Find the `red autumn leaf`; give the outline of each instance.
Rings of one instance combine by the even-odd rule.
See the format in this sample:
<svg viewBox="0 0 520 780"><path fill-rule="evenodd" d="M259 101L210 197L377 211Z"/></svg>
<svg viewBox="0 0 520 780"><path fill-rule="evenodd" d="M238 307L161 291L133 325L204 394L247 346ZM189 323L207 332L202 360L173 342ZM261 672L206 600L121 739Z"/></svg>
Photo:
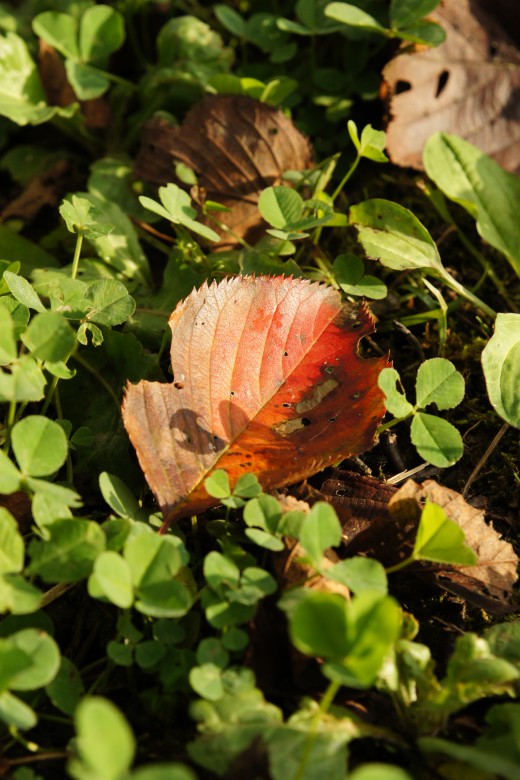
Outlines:
<svg viewBox="0 0 520 780"><path fill-rule="evenodd" d="M203 481L215 468L227 469L232 486L243 473L256 472L264 489L279 487L304 478L341 459L369 448L384 411L382 394L377 385L378 374L387 363L385 358L361 359L357 353L359 339L375 330L367 306L353 307L341 304L340 294L332 288L302 279L240 276L204 286L179 304L171 316L173 384L143 381L128 386L123 406L123 420L148 482L162 510L166 524L178 517L199 512L219 502L207 495Z"/></svg>

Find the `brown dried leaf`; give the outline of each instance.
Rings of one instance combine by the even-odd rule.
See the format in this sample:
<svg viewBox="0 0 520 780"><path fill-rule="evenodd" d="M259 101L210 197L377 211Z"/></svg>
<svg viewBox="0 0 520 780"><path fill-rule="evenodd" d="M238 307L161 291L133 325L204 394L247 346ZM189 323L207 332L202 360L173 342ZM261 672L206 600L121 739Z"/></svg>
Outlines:
<svg viewBox="0 0 520 780"><path fill-rule="evenodd" d="M387 150L393 162L402 165L422 169L422 151L425 141L436 131L451 132L461 136L488 154L509 171L520 172L520 52L506 32L490 14L475 0L444 0L431 17L446 30L446 40L440 47L399 55L382 70L385 83L383 90L388 101L391 118L387 127Z"/></svg>
<svg viewBox="0 0 520 780"><path fill-rule="evenodd" d="M361 476L352 472L336 470L332 477L324 481L321 492L306 484L299 487L295 494L312 504L319 500L326 500L334 506L343 527L343 540L347 556L361 554L375 558L388 568L411 554L421 513L421 504L426 497L443 507L448 516L460 525L465 532L468 544L474 548L479 558L479 564L473 567L460 567L421 565L416 573L440 587L493 614L499 615L519 611L520 607L508 601L516 578L517 557L510 544L501 540L497 532L484 521L484 511L473 507L466 503L460 494L429 480L420 485L410 480L399 489L371 477Z"/></svg>
<svg viewBox="0 0 520 780"><path fill-rule="evenodd" d="M27 494L21 491L17 491L11 494L0 494L0 506L8 510L15 519L22 534L28 533L30 529L32 519L31 506L31 501Z"/></svg>
<svg viewBox="0 0 520 780"><path fill-rule="evenodd" d="M232 210L218 214L219 220L241 237L252 243L262 235L264 228L257 206L259 196L263 189L280 183L283 171L290 169L302 170L312 166L312 152L309 142L295 127L283 112L246 96L230 95L207 96L192 107L181 126L175 126L163 119L154 118L143 127L142 144L136 161L135 172L138 177L158 186L175 180L174 162L182 162L198 174L200 197L219 202ZM233 239L226 235L220 246L233 246Z"/></svg>
<svg viewBox="0 0 520 780"><path fill-rule="evenodd" d="M12 218L18 218L28 221L32 220L40 210L46 205L54 207L70 189L71 179L71 168L69 160L64 159L59 161L48 170L31 178L21 193L7 204L0 214L0 221L5 221Z"/></svg>
<svg viewBox="0 0 520 780"><path fill-rule="evenodd" d="M312 504L318 501L326 501L332 505L336 512L342 526L342 541L348 555L367 554L388 565L395 562L395 553L397 542L397 528L390 533L384 532L391 519L388 509L388 503L397 488L372 477L345 470L335 469L332 475L324 481L319 490L306 483L296 488L296 495ZM390 547L387 554L386 546Z"/></svg>
<svg viewBox="0 0 520 780"><path fill-rule="evenodd" d="M389 510L394 518L406 518L416 522L419 517L422 504L427 500L433 502L442 507L447 516L461 527L465 534L467 544L477 553L478 561L477 565L462 568L450 567L442 571L442 578L449 581L449 572L451 568L455 569L456 575L453 580L460 585L465 581L469 591L475 590L477 594L489 595L495 599L504 602L511 596L517 577L518 558L511 544L502 540L491 524L486 523L484 519L484 511L469 505L459 493L441 485L433 480L427 480L420 485L409 479L395 494L389 502Z"/></svg>

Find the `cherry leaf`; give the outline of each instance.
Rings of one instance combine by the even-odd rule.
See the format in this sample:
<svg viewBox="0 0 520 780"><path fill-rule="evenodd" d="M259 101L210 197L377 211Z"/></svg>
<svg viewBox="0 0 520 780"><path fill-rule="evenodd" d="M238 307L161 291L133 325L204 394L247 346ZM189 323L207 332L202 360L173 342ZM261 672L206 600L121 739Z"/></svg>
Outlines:
<svg viewBox="0 0 520 780"><path fill-rule="evenodd" d="M142 468L168 523L180 516L197 513L219 502L205 491L204 482L216 469L226 469L232 489L244 472L256 473L264 490L296 482L345 457L368 449L384 413L383 395L377 384L378 373L388 364L385 358L361 359L358 354L358 341L374 329L368 307L343 305L338 291L310 281L283 277L241 276L204 286L179 304L171 316L173 384L143 381L127 387L122 417Z"/></svg>

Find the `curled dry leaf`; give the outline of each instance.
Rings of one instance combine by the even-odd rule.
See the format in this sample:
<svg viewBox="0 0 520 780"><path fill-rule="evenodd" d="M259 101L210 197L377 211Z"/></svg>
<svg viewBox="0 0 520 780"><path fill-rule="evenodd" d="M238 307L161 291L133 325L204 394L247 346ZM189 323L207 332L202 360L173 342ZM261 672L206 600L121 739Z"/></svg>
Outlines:
<svg viewBox="0 0 520 780"><path fill-rule="evenodd" d="M520 166L520 52L506 32L483 6L490 5L474 0L445 0L430 16L446 30L446 41L439 47L396 56L383 70L383 92L389 105L390 120L387 127L387 150L394 163L422 169L422 150L425 142L435 131L454 132L477 146L509 171L520 172Z"/></svg>
<svg viewBox="0 0 520 780"><path fill-rule="evenodd" d="M199 185L193 194L222 204L232 211L218 213L218 219L240 237L253 242L261 236L264 228L257 206L260 193L266 188L280 183L283 172L289 169L302 170L312 166L312 151L309 143L283 112L246 96L228 95L206 96L190 110L181 126L175 126L163 119L154 118L143 127L141 148L136 161L135 172L137 176L158 186L175 180L174 162L182 162L197 173ZM220 245L227 246L233 245L233 238L227 235Z"/></svg>
<svg viewBox="0 0 520 780"><path fill-rule="evenodd" d="M174 381L170 384L143 381L128 386L123 406L123 420L148 482L157 499L167 523L180 516L198 513L218 502L204 490L204 480L215 468L227 469L232 486L243 473L255 472L265 490L296 482L353 453L368 450L384 412L382 394L377 385L378 372L389 363L385 358L362 359L358 354L358 340L375 329L367 306L354 307L342 304L338 291L303 279L240 276L204 286L179 304L169 319L172 332L171 356Z"/></svg>
<svg viewBox="0 0 520 780"><path fill-rule="evenodd" d="M15 218L20 218L27 222L33 219L44 206L55 207L64 195L70 191L71 179L75 178L70 161L66 158L57 162L49 169L31 178L21 193L7 204L0 214L0 222Z"/></svg>
<svg viewBox="0 0 520 780"><path fill-rule="evenodd" d="M511 596L517 577L518 558L513 549L512 545L502 539L494 528L484 520L484 511L469 505L459 493L441 485L433 480L427 480L420 485L409 479L394 495L389 503L390 514L395 518L419 519L421 504L426 500L433 502L442 507L447 516L461 527L465 534L467 544L474 550L478 557L478 564L458 569L454 566L453 589L462 594L464 587L466 597L472 593L477 596L489 597L503 603ZM442 577L442 585L450 590L450 567L445 570L443 566ZM491 599L486 607L492 607Z"/></svg>

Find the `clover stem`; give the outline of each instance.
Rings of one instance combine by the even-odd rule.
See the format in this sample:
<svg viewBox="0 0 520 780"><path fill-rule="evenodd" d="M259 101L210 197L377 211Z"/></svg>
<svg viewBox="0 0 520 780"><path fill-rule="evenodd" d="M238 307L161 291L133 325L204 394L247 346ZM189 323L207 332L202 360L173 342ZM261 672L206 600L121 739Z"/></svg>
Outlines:
<svg viewBox="0 0 520 780"><path fill-rule="evenodd" d="M138 89L137 85L130 81L113 73L106 71L94 66L90 66L97 73L102 76L107 80L125 87L134 93Z"/></svg>
<svg viewBox="0 0 520 780"><path fill-rule="evenodd" d="M331 197L334 202L337 197L343 189L345 185L354 173L358 166L361 159L360 155L358 154L353 163L344 176L339 184L334 191Z"/></svg>
<svg viewBox="0 0 520 780"><path fill-rule="evenodd" d="M440 313L438 319L439 340L441 349L443 351L446 343L447 335L447 314L448 308L445 300L439 290L424 276L423 282L427 288L438 301L440 309Z"/></svg>
<svg viewBox="0 0 520 780"><path fill-rule="evenodd" d="M401 570L407 566L411 564L416 560L413 554L396 564L385 569L386 574L391 574Z"/></svg>
<svg viewBox="0 0 520 780"><path fill-rule="evenodd" d="M512 312L518 313L518 308L509 296L505 286L501 280L497 275L491 263L472 243L458 226L453 222L460 241L477 260L482 267L485 273L491 280L495 286L498 292L507 304Z"/></svg>
<svg viewBox="0 0 520 780"><path fill-rule="evenodd" d="M60 377L54 376L53 378L42 408L41 413L42 415L46 415L48 409L57 386Z"/></svg>
<svg viewBox="0 0 520 780"><path fill-rule="evenodd" d="M95 377L104 388L113 400L118 410L120 409L120 399L119 399L110 385L98 371L86 360L77 353L72 356L75 361L76 361Z"/></svg>
<svg viewBox="0 0 520 780"><path fill-rule="evenodd" d="M208 210L203 213L205 217L214 223L222 230L230 235L239 243L244 247L252 251L257 251L244 239L227 226L212 214Z"/></svg>
<svg viewBox="0 0 520 780"><path fill-rule="evenodd" d="M309 759L312 748L316 739L320 721L329 709L337 693L342 684L336 681L331 681L328 686L313 717L304 747L302 753L301 759L295 774L293 780L301 780L304 776L306 766Z"/></svg>
<svg viewBox="0 0 520 780"><path fill-rule="evenodd" d="M478 308L485 312L489 317L494 319L496 316L496 312L490 307L460 283L444 268L442 271L442 277L445 283L450 287L472 303Z"/></svg>
<svg viewBox="0 0 520 780"><path fill-rule="evenodd" d="M399 423L407 419L410 415L405 416L407 417L394 418L387 422L379 426L376 431L376 436L379 436L380 434L393 427Z"/></svg>
<svg viewBox="0 0 520 780"><path fill-rule="evenodd" d="M77 235L76 244L72 265L71 274L71 278L75 279L78 271L79 263L81 252L83 240L83 234L79 231Z"/></svg>
<svg viewBox="0 0 520 780"><path fill-rule="evenodd" d="M11 430L15 420L16 408L16 401L11 400L9 404L6 423L5 428L5 434L4 451L6 454L9 452L11 439Z"/></svg>

